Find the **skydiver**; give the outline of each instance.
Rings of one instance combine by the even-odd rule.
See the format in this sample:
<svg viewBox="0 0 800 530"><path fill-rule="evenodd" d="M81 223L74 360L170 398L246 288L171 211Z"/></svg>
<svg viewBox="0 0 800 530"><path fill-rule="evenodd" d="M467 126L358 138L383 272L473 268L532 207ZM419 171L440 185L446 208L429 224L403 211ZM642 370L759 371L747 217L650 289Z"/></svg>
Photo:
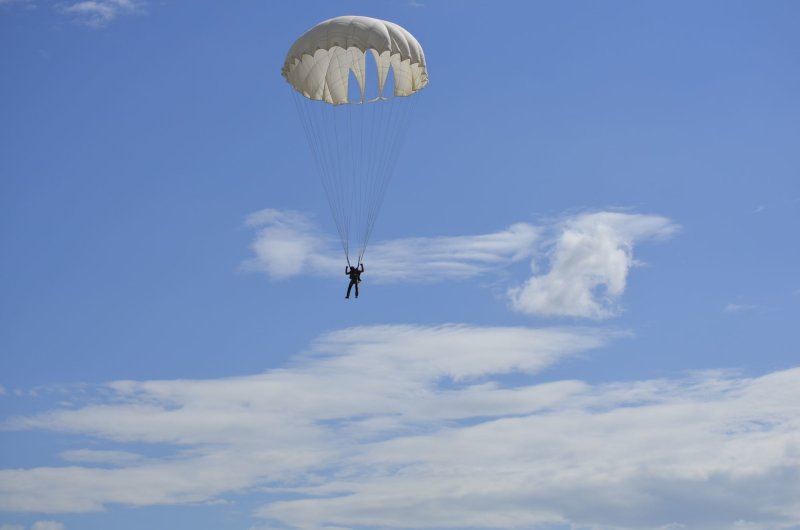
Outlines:
<svg viewBox="0 0 800 530"><path fill-rule="evenodd" d="M359 294L359 289L358 285L360 282L360 276L364 271L364 267L363 263L360 263L357 269L353 267L348 264L346 267L345 274L349 276L350 282L348 286L346 295L346 299L350 299L350 293L353 286L355 286L355 298L358 298Z"/></svg>

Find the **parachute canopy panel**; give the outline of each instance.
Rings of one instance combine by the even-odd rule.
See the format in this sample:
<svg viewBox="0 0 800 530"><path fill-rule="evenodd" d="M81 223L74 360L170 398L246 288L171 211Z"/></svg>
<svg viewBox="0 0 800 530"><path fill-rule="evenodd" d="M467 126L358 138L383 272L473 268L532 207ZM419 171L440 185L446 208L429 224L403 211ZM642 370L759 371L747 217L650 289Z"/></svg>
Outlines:
<svg viewBox="0 0 800 530"><path fill-rule="evenodd" d="M309 99L327 102L334 105L365 102L365 87L369 81L366 77L366 57L368 52L373 56L377 70L376 83L378 99L383 98L383 91L390 68L394 74L394 96L409 96L424 88L428 81L424 55L422 48L415 38L403 28L391 22L362 16L343 16L327 20L315 26L299 38L289 50L281 73L293 88ZM360 99L355 101L348 97L351 71L359 86Z"/></svg>

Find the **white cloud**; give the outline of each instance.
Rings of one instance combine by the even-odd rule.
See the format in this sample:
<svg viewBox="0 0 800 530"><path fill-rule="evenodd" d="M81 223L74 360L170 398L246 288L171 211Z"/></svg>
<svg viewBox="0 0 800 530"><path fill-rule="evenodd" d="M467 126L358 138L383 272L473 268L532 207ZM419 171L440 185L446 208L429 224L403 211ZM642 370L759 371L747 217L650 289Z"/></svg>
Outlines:
<svg viewBox="0 0 800 530"><path fill-rule="evenodd" d="M609 317L618 313L617 304L625 289L629 270L636 263L633 257L633 245L644 240L670 237L678 227L665 217L612 212L585 213L560 222L550 252L550 268L547 273L533 276L521 286L509 290L513 308L519 312L545 316L569 316L599 319Z"/></svg>
<svg viewBox="0 0 800 530"><path fill-rule="evenodd" d="M738 313L749 312L757 309L757 306L749 304L745 304L729 303L723 308L724 312L731 313Z"/></svg>
<svg viewBox="0 0 800 530"><path fill-rule="evenodd" d="M379 282L432 282L453 279L468 279L496 271L527 259L532 260L533 276L521 285L508 290L513 309L523 313L546 316L568 316L603 318L616 315L618 302L624 291L629 270L634 264L633 245L642 241L670 237L678 227L665 217L612 212L600 212L573 216L557 222L540 226L519 222L501 231L483 235L411 238L380 242L369 248L366 277ZM312 222L301 213L268 209L252 214L246 224L259 230L251 248L256 256L243 264L244 268L263 272L276 280L303 274L341 277L343 270L341 254L333 240L322 237ZM537 275L538 261L549 260L549 272Z"/></svg>
<svg viewBox="0 0 800 530"><path fill-rule="evenodd" d="M800 367L752 378L724 372L695 373L681 378L589 384L572 380L545 381L537 374L558 361L606 344L614 336L594 329L479 328L453 325L436 327L388 326L351 328L325 335L286 367L255 376L202 381L118 381L102 388L82 407L11 419L4 428L41 429L93 436L113 450L115 442L156 444L166 456L119 463L118 469L76 465L0 471L0 510L54 512L102 510L108 503L138 506L212 501L222 495L265 491L264 505L257 511L267 528L528 528L557 524L592 529L690 528L700 530L739 528L787 528L800 522L800 416ZM269 492L281 493L282 500L270 499Z"/></svg>
<svg viewBox="0 0 800 530"><path fill-rule="evenodd" d="M90 450L90 449L67 450L60 455L62 459L72 462L79 462L93 464L100 464L119 465L128 464L142 460L142 456L135 453L124 451Z"/></svg>
<svg viewBox="0 0 800 530"><path fill-rule="evenodd" d="M539 234L537 228L520 222L502 231L484 235L401 239L378 243L369 248L367 276L381 282L422 281L426 282L474 277L501 266L530 257ZM325 276L343 276L343 259L335 241L323 238L307 217L298 212L267 209L251 215L246 222L247 226L258 228L258 233L251 247L257 257L244 263L246 269L261 271L277 280L300 274L313 274Z"/></svg>
<svg viewBox="0 0 800 530"><path fill-rule="evenodd" d="M35 4L33 0L0 0L0 7L11 6L23 6L27 8L34 8ZM4 530L2 526L0 526L0 530Z"/></svg>
<svg viewBox="0 0 800 530"><path fill-rule="evenodd" d="M7 392L6 388L2 385L0 385L0 395L6 395L7 393Z"/></svg>
<svg viewBox="0 0 800 530"><path fill-rule="evenodd" d="M602 344L608 335L596 331L534 330L522 328L498 328L385 326L347 329L324 336L293 367L256 376L213 381L178 381L118 382L108 385L115 397L107 402L10 420L8 428L38 428L90 435L114 441L176 444L195 448L169 459L151 460L113 469L89 467L44 468L0 471L0 509L52 512L94 511L109 503L140 505L196 502L268 481L289 480L335 458L349 439L370 438L441 421L442 417L469 417L477 413L491 413L514 395L500 395L482 402L480 385L467 393L450 395L438 410L428 408L427 397L436 394L442 379L465 381L498 372L520 371L535 372L562 357ZM564 392L559 388L537 390L544 404L550 393ZM334 424L348 425L332 444L330 432L338 430Z"/></svg>
<svg viewBox="0 0 800 530"><path fill-rule="evenodd" d="M141 0L84 0L82 1L65 3L59 8L63 13L75 16L77 21L91 27L103 27L115 19L123 15L134 14L143 12L145 3Z"/></svg>
<svg viewBox="0 0 800 530"><path fill-rule="evenodd" d="M256 240L250 245L257 257L242 264L246 269L263 271L275 279L283 279L306 272L330 274L340 269L341 261L336 259L329 248L333 245L316 232L316 228L307 217L298 212L272 209L265 209L248 216L245 225L258 229Z"/></svg>
<svg viewBox="0 0 800 530"><path fill-rule="evenodd" d="M31 526L31 530L64 530L64 524L59 522L51 521L37 521Z"/></svg>
<svg viewBox="0 0 800 530"><path fill-rule="evenodd" d="M0 524L0 530L25 530L24 526L15 524ZM0 5L2 5L2 0L0 0Z"/></svg>

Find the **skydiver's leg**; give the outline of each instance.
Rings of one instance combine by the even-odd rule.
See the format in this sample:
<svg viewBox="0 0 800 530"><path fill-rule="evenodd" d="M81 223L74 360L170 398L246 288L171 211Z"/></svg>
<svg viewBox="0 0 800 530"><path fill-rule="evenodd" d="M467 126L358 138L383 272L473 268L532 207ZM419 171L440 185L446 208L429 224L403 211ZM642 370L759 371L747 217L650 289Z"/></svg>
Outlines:
<svg viewBox="0 0 800 530"><path fill-rule="evenodd" d="M346 298L349 298L351 290L354 284L355 283L351 280L349 284L347 289ZM358 288L356 285L356 298L358 295Z"/></svg>
<svg viewBox="0 0 800 530"><path fill-rule="evenodd" d="M355 288L355 298L358 298L359 294L359 291L358 282L354 282Z"/></svg>

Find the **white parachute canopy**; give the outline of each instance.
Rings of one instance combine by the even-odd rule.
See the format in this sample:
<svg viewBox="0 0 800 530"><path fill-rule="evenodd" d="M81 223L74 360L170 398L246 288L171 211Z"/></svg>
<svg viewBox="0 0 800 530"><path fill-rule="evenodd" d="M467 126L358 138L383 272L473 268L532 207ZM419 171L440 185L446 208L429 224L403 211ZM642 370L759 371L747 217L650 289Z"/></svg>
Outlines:
<svg viewBox="0 0 800 530"><path fill-rule="evenodd" d="M342 16L322 22L303 34L290 48L281 73L293 88L292 93L326 194L348 263L351 257L361 262L396 163L416 98L411 97L427 85L428 80L423 50L415 38L403 28L391 22L360 16Z"/></svg>

